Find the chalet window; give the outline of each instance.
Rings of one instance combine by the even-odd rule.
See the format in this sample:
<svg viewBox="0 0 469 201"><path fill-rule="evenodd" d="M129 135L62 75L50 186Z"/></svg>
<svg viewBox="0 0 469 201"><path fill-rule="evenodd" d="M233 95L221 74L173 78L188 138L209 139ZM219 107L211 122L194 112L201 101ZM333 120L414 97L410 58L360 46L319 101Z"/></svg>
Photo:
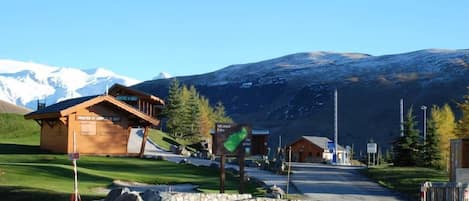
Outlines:
<svg viewBox="0 0 469 201"><path fill-rule="evenodd" d="M138 99L138 97L136 96L128 96L120 95L115 98L122 101L137 101Z"/></svg>

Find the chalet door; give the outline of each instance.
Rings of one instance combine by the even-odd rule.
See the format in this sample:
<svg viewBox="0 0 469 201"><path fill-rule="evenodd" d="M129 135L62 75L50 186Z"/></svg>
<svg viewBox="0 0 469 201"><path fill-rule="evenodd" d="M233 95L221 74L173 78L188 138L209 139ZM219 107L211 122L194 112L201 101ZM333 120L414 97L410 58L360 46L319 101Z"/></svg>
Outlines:
<svg viewBox="0 0 469 201"><path fill-rule="evenodd" d="M299 162L304 162L304 152L300 151L299 154Z"/></svg>
<svg viewBox="0 0 469 201"><path fill-rule="evenodd" d="M127 152L130 153L139 153L142 141L143 140L144 128L131 128L127 146Z"/></svg>

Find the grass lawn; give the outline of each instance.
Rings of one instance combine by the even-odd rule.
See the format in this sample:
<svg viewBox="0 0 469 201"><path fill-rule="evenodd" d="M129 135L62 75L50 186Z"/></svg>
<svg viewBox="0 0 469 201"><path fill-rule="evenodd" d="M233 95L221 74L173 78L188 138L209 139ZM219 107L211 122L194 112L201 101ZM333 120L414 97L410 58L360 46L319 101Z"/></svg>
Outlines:
<svg viewBox="0 0 469 201"><path fill-rule="evenodd" d="M420 186L423 182L427 181L438 182L448 182L448 177L446 172L442 170L437 170L428 168L418 167L404 167L382 166L377 167L373 167L363 170L364 174L376 181L381 185L390 189L400 192L409 197L416 200L418 198L420 190Z"/></svg>
<svg viewBox="0 0 469 201"><path fill-rule="evenodd" d="M19 123L29 122L22 127L17 127L15 131L5 135L8 130L2 128L4 124L0 124L0 200L67 200L73 189L73 173L71 163L66 155L42 153L38 146L39 138L37 133L39 128L34 121L26 121L22 119L12 118ZM164 161L160 161L130 158L86 156L81 156L78 165L79 190L83 198L89 200L105 196L98 192L96 188L103 188L108 186L115 180L134 181L155 184L168 184L189 183L201 186L197 189L203 192L217 192L219 180L218 175L218 170L185 164L177 164ZM233 175L228 174L226 184L227 192L232 193L237 192L238 184L238 179ZM258 195L263 193L260 187L250 182L247 187L248 192ZM29 129L35 129L31 133ZM14 125L12 122L7 125Z"/></svg>
<svg viewBox="0 0 469 201"><path fill-rule="evenodd" d="M179 146L177 145L182 145L186 146L186 149L193 152L196 150L188 146L189 144L190 146L190 142L188 141L177 139L176 139L172 137L166 133L159 130L151 129L149 131L149 137L153 142L157 144L162 148L167 151L169 151L171 145L174 145Z"/></svg>

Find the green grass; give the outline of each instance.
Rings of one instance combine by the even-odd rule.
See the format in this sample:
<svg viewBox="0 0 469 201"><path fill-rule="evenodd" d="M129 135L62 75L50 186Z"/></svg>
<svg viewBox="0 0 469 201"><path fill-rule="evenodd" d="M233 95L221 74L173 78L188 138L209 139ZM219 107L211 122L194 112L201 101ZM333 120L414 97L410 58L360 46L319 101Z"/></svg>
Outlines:
<svg viewBox="0 0 469 201"><path fill-rule="evenodd" d="M188 145L192 144L188 140L176 139L172 137L166 133L159 130L151 129L150 128L149 134L150 135L148 135L151 140L162 148L167 151L169 151L171 145L177 145L175 146L183 145L190 151L195 152L195 149L194 149Z"/></svg>
<svg viewBox="0 0 469 201"><path fill-rule="evenodd" d="M413 199L417 199L419 195L420 190L420 186L423 182L427 181L438 182L448 182L448 177L446 172L441 170L437 170L428 168L418 167L405 167L383 166L373 167L363 170L364 174L376 181L381 185L388 188L402 193Z"/></svg>
<svg viewBox="0 0 469 201"><path fill-rule="evenodd" d="M40 128L38 124L34 121L30 120L25 120L23 115L15 114L0 114L0 135L1 143L17 144L36 145L39 143L39 132Z"/></svg>
<svg viewBox="0 0 469 201"><path fill-rule="evenodd" d="M43 153L39 148L39 128L34 121L26 121L19 115L8 115L0 114L0 118L5 124L0 124L0 199L5 200L67 200L73 188L73 173L71 163L66 155ZM96 188L106 188L115 180L133 181L154 184L171 184L188 183L198 185L201 192L218 192L219 171L205 167L198 167L187 164L177 164L164 161L160 161L131 158L86 156L81 156L78 165L79 191L86 200L101 198L105 195L98 192ZM236 193L238 186L238 179L235 175L227 174L226 187L228 193ZM257 195L263 195L263 191L259 186L250 182L247 186L247 192Z"/></svg>

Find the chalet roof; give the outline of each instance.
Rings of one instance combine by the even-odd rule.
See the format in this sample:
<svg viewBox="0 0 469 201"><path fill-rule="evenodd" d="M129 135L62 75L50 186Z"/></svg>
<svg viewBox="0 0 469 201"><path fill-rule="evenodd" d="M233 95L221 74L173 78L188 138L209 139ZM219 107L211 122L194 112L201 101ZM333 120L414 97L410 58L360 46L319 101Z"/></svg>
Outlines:
<svg viewBox="0 0 469 201"><path fill-rule="evenodd" d="M328 150L328 142L329 142L333 141L326 137L312 136L302 136L302 138L316 145L325 150ZM346 150L340 145L336 145L338 146L338 150Z"/></svg>
<svg viewBox="0 0 469 201"><path fill-rule="evenodd" d="M90 96L75 98L65 100L51 105L44 108L30 113L25 115L35 115L49 113L59 113L60 111L79 104L89 100L97 97L99 95L93 95L95 96Z"/></svg>
<svg viewBox="0 0 469 201"><path fill-rule="evenodd" d="M138 90L116 83L109 89L110 94L111 93L119 89L121 89L133 94L140 96L145 97L149 99L154 101L163 105L166 103L161 99L160 98L148 93Z"/></svg>
<svg viewBox="0 0 469 201"><path fill-rule="evenodd" d="M108 95L101 95L99 96L89 96L65 100L49 106L43 109L36 111L30 113L25 115L25 119L39 119L56 118L64 116L67 116L81 108L85 108L102 102L108 102L136 116L154 125L158 125L159 121L123 102L118 100L112 96Z"/></svg>

